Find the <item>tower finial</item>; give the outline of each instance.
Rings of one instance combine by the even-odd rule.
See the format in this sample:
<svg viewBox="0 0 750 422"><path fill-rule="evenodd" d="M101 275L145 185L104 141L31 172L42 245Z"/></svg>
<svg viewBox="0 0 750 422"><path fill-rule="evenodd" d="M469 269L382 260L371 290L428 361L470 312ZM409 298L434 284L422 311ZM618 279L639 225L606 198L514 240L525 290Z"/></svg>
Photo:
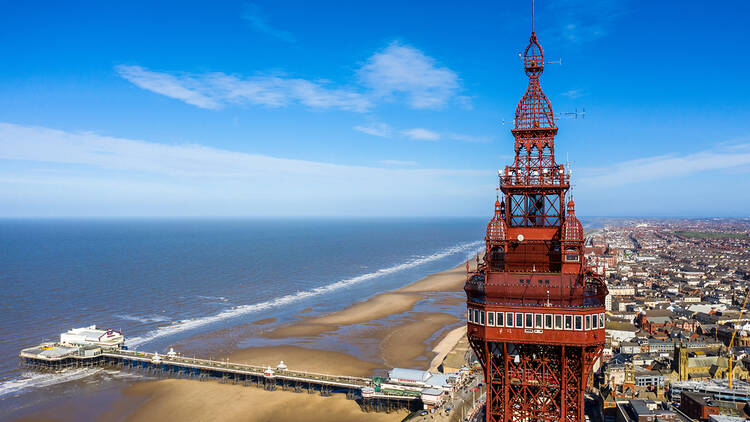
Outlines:
<svg viewBox="0 0 750 422"><path fill-rule="evenodd" d="M535 31L535 0L532 0L532 33L536 32Z"/></svg>

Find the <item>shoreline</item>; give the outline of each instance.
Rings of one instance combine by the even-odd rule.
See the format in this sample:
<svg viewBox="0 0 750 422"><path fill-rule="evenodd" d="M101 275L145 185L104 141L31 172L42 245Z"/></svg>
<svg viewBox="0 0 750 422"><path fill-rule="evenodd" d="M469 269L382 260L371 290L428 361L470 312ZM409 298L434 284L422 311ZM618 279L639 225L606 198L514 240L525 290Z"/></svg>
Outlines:
<svg viewBox="0 0 750 422"><path fill-rule="evenodd" d="M455 310L464 303L462 287L465 281L465 263L447 270L431 274L400 288L379 293L363 301L353 303L342 310L310 317L298 312L296 321L278 326L270 318L251 323L254 333L246 332L244 340L262 339L273 344L245 347L222 347L221 355L233 361L274 367L282 360L292 369L312 372L358 376L382 375L393 366L435 370L464 334L463 310L457 316ZM164 419L286 421L305 415L306 420L316 421L343 420L399 421L406 415L405 411L388 414L363 413L355 402L336 395L329 397L280 391L268 392L257 388L175 379L139 381L123 388L123 398L115 401L101 416L128 421ZM31 420L47 419L53 413L47 408L31 415ZM200 335L211 341L212 332Z"/></svg>

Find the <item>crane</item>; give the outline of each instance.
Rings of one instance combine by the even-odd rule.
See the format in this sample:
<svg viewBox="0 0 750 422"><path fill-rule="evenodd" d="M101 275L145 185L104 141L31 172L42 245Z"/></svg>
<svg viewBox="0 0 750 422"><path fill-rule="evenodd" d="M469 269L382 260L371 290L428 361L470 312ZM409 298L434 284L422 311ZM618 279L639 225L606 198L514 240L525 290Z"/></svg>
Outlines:
<svg viewBox="0 0 750 422"><path fill-rule="evenodd" d="M745 298L743 303L738 320L737 326L735 327L730 341L728 353L729 354L728 367L728 383L729 389L733 389L733 371L732 366L733 360L732 353L732 349L735 337L746 306L748 301L748 297L750 297L750 294L748 294L748 290L746 288L745 294Z"/></svg>

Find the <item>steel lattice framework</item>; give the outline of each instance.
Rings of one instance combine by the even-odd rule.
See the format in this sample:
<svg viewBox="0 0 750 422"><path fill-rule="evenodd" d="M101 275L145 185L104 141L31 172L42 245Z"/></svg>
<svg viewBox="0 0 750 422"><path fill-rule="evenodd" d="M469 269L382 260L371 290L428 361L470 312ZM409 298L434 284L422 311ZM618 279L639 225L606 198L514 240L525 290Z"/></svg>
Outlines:
<svg viewBox="0 0 750 422"><path fill-rule="evenodd" d="M605 338L604 299L607 293L602 277L584 264L584 242L582 225L576 216L572 197L564 207L570 176L563 165L555 163L554 140L557 130L551 104L541 89L540 78L544 68L543 51L535 34L532 15L532 33L524 54L524 68L529 80L528 88L516 108L512 133L515 139L515 161L500 172L499 181L503 197L496 200L494 215L487 227L485 258L468 274L465 289L467 296L468 338L483 367L487 389L487 421L582 421L584 417L584 392L595 361L600 357Z"/></svg>

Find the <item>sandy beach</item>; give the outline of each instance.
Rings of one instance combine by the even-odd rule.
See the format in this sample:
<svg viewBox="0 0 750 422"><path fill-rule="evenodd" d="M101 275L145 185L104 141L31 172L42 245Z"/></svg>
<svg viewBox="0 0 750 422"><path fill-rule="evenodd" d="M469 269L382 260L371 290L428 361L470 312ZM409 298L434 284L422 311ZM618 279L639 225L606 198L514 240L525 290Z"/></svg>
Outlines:
<svg viewBox="0 0 750 422"><path fill-rule="evenodd" d="M299 393L277 391L271 392L251 387L244 387L213 382L204 382L180 380L162 380L157 382L141 383L128 388L127 393L131 395L148 397L145 401L127 417L127 421L173 421L177 420L190 421L276 421L280 422L301 420L310 421L391 421L403 419L407 412L400 412L391 414L362 412L356 402L347 400L345 396L336 394L329 397Z"/></svg>
<svg viewBox="0 0 750 422"><path fill-rule="evenodd" d="M278 326L273 319L260 320L235 329L231 336L233 342L238 342L250 332L275 343L271 346L240 348L230 346L216 350L216 355L236 362L275 366L282 360L292 369L321 373L362 376L382 374L393 366L435 370L465 332L463 321L457 317L455 309L463 304L462 289L465 279L465 265L460 265L449 270L430 275L405 287L382 293L333 313L310 317L303 311L294 323ZM328 397L312 394L279 391L269 392L258 388L208 382L165 380L139 382L125 389L123 398L116 401L100 418L133 421L167 420L292 421L296 420L321 421L356 420L371 421L399 421L407 415L406 411L388 414L362 412L357 403L339 394ZM54 413L46 410L33 418L55 420ZM357 353L350 353L339 350L341 345Z"/></svg>

